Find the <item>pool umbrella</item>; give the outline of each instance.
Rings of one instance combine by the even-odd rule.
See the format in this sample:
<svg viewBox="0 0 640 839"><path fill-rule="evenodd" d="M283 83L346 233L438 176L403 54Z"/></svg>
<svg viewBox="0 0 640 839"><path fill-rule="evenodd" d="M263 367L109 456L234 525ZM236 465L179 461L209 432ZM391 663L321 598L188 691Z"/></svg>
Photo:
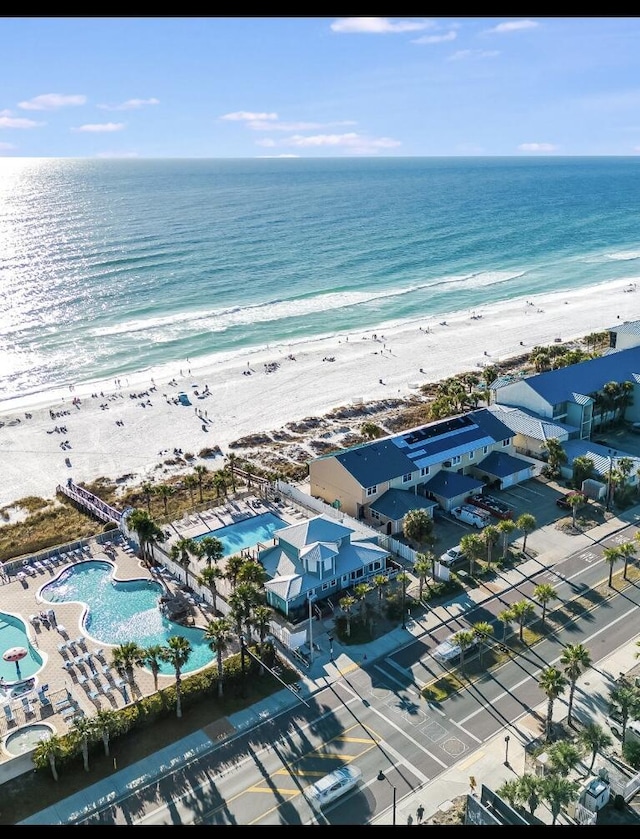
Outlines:
<svg viewBox="0 0 640 839"><path fill-rule="evenodd" d="M10 662L14 662L16 665L17 675L18 679L22 678L19 663L23 658L27 656L28 652L24 647L14 647L7 650L3 653L3 660Z"/></svg>

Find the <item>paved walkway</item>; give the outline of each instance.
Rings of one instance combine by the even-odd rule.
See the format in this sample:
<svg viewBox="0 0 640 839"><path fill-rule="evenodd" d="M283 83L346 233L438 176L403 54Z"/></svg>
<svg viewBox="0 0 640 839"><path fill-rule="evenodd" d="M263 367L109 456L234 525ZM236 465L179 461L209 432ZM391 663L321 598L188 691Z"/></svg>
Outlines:
<svg viewBox="0 0 640 839"><path fill-rule="evenodd" d="M410 814L416 824L416 811L420 805L424 808L423 821L428 821L438 811L449 807L452 799L470 791L469 778L472 774L479 783L493 789L525 771L525 745L540 733L527 726L527 720L521 720L509 729L509 766L505 765L504 730L484 743L465 759L419 790L406 795L396 803L396 824L406 824ZM383 657L408 643L412 636L418 637L450 620L457 610L466 611L470 599L479 603L494 594L484 587L466 593L464 597L428 611L419 621L408 621L406 630L399 628L370 644L357 647L343 647L334 639L332 663L328 634L319 633L314 639L320 648L307 674L302 678L304 698L362 665ZM640 506L618 519L613 519L585 534L569 536L549 526L530 536L526 546L538 555L501 575L505 589L543 567L547 567L570 554L640 519ZM149 759L135 764L27 819L20 824L67 824L121 797L126 791L150 779ZM578 688L588 686L588 694L606 693L621 672L627 672L638 663L636 641L640 635L600 664L598 670L592 669L577 683ZM153 777L157 777L186 762L199 753L210 750L214 745L202 730L158 752L153 761ZM295 705L298 700L289 690L283 690L228 719L237 731L245 730ZM391 807L374 819L373 824L392 824L393 812ZM536 816L546 823L552 823L551 813L542 805L536 811ZM539 705L542 717L546 715L546 700ZM579 713L579 689L576 693L575 713ZM568 823L561 815L557 823Z"/></svg>

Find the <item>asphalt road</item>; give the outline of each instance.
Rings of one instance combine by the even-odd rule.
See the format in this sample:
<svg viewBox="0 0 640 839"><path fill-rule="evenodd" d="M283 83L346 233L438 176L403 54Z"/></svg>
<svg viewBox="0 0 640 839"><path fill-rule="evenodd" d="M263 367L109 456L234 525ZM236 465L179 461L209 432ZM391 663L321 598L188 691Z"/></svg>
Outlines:
<svg viewBox="0 0 640 839"><path fill-rule="evenodd" d="M558 662L565 644L582 642L589 651L595 668L601 660L636 636L640 586L630 586L601 597L594 590L596 584L608 581L609 567L601 556L605 547L631 539L637 528L633 524L585 550L580 551L549 569L541 565L539 573L497 592L478 606L471 601L452 608L450 621L370 665L339 675L302 704L213 749L164 778L131 791L131 795L84 820L82 824L337 824L368 824L403 796L420 788L466 758L479 745L509 725L513 727L546 699L538 684L540 670ZM495 623L498 640L503 626L496 616L514 602L530 596L540 582L552 583L566 612L568 620L563 629L550 634L526 654L502 664L441 705L424 702L419 689L444 670L429 653L447 635L482 619ZM313 809L305 798L303 788L331 770L353 760L363 772L363 784L322 812ZM608 695L579 690L575 706L583 714L602 715L606 710ZM570 601L579 595L589 599L591 607L586 615L573 614Z"/></svg>

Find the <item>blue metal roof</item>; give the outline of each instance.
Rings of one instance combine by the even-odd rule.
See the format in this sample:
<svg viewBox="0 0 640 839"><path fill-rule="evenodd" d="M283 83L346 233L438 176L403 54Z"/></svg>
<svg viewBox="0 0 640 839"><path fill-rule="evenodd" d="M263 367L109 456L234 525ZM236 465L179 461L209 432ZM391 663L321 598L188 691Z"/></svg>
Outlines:
<svg viewBox="0 0 640 839"><path fill-rule="evenodd" d="M322 515L318 515L311 519L276 530L273 536L280 542L285 542L299 549L314 543L321 542L327 543L336 542L353 533L352 529L332 519Z"/></svg>
<svg viewBox="0 0 640 839"><path fill-rule="evenodd" d="M483 482L470 476L444 470L440 470L434 477L425 483L425 489L435 495L448 499L452 499L464 494L470 493L474 490L484 486Z"/></svg>
<svg viewBox="0 0 640 839"><path fill-rule="evenodd" d="M550 439L565 439L573 433L578 433L579 429L573 426L546 418L538 416L534 413L525 409L506 405L494 404L487 409L497 416L515 434L521 434L539 441L546 441Z"/></svg>
<svg viewBox="0 0 640 839"><path fill-rule="evenodd" d="M576 394L587 395L601 390L604 385L611 381L621 382L625 381L640 382L640 347L633 347L604 355L565 367L531 376L522 380L546 401L550 405L576 401ZM508 385L498 391L496 395L503 402L508 401Z"/></svg>
<svg viewBox="0 0 640 839"><path fill-rule="evenodd" d="M568 458L566 466L571 467L576 457L586 457L593 461L595 475L602 477L607 477L611 466L615 468L617 460L624 457L629 459L634 463L630 475L635 475L640 467L640 459L622 450L614 449L583 439L563 441L562 446Z"/></svg>
<svg viewBox="0 0 640 839"><path fill-rule="evenodd" d="M513 456L505 452L493 451L479 463L477 468L487 472L489 474L500 478L507 477L527 469L533 472L533 464L525 460Z"/></svg>
<svg viewBox="0 0 640 839"><path fill-rule="evenodd" d="M335 454L336 460L364 487L370 487L393 479L399 476L413 472L416 468L412 461L394 444L391 438L380 440Z"/></svg>
<svg viewBox="0 0 640 839"><path fill-rule="evenodd" d="M430 509L438 505L435 502L408 490L394 489L390 489L370 504L370 509L389 519L396 521L401 520L405 514L414 509Z"/></svg>

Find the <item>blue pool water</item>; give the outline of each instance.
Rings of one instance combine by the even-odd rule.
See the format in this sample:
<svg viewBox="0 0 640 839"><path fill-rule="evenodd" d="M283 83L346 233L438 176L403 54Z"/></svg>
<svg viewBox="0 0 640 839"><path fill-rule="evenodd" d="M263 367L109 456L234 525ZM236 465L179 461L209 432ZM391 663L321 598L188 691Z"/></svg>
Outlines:
<svg viewBox="0 0 640 839"><path fill-rule="evenodd" d="M43 659L37 650L30 645L25 623L16 616L0 612L0 677L9 683L17 681L21 678L25 679L35 674L43 666ZM19 662L20 676L18 676L15 663L4 661L1 656L7 650L12 647L24 647L27 651L27 656Z"/></svg>
<svg viewBox="0 0 640 839"><path fill-rule="evenodd" d="M259 542L269 542L273 537L273 533L277 530L287 526L287 523L277 516L270 512L266 512L247 519L211 531L194 538L198 541L207 536L211 536L220 540L224 548L224 556L229 556L237 553L244 548L253 547Z"/></svg>
<svg viewBox="0 0 640 839"><path fill-rule="evenodd" d="M158 601L164 590L161 584L147 580L116 581L112 580L113 566L106 561L92 560L74 565L67 569L55 580L43 587L40 595L51 604L72 601L86 603L87 609L84 620L84 628L89 636L101 643L115 646L133 641L143 648L155 645L165 645L171 636L179 635L190 641L192 652L182 672L187 673L209 664L215 657L204 636L204 630L175 623L167 619L160 611ZM175 671L169 664L161 663L160 672L171 676Z"/></svg>

